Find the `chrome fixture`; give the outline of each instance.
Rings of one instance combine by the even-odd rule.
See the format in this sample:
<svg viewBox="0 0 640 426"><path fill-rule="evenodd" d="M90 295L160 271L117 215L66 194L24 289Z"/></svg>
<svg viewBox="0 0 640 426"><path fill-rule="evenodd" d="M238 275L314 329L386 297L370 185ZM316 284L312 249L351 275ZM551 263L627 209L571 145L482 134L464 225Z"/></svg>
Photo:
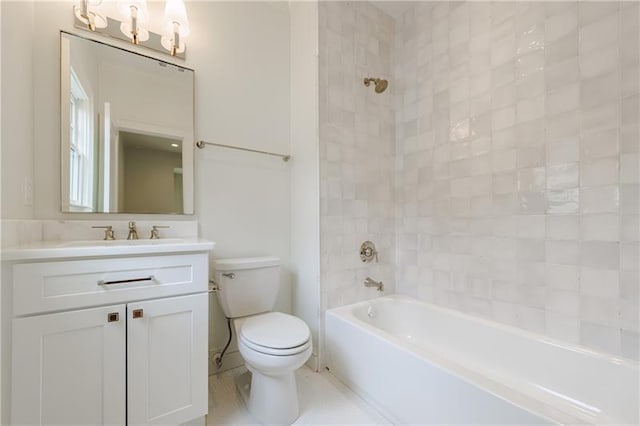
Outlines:
<svg viewBox="0 0 640 426"><path fill-rule="evenodd" d="M138 236L135 223L134 221L129 221L128 225L129 227L129 232L127 238L127 240L138 240Z"/></svg>
<svg viewBox="0 0 640 426"><path fill-rule="evenodd" d="M232 272L228 273L224 273L221 275L227 278L232 279L232 280L235 279L235 273Z"/></svg>
<svg viewBox="0 0 640 426"><path fill-rule="evenodd" d="M378 254L375 247L374 243L370 241L366 241L361 244L360 249L360 257L363 263L371 263L375 257L376 264L378 261Z"/></svg>
<svg viewBox="0 0 640 426"><path fill-rule="evenodd" d="M92 226L92 228L101 229L105 229L105 234L103 240L115 240L115 234L111 225L107 225L109 226Z"/></svg>
<svg viewBox="0 0 640 426"><path fill-rule="evenodd" d="M377 291L381 292L384 290L384 286L382 281L376 281L369 277L367 277L364 281L364 285L367 287L376 287Z"/></svg>
<svg viewBox="0 0 640 426"><path fill-rule="evenodd" d="M284 162L288 162L292 157L289 155L270 152L240 147L235 146L216 143L207 142L202 140L196 142L196 148L203 149L207 145L225 148L243 151L263 154L273 156L281 157Z"/></svg>
<svg viewBox="0 0 640 426"><path fill-rule="evenodd" d="M211 284L211 285L208 289L208 293L213 293L219 291L220 291L220 287L217 284L213 279L209 279L209 284Z"/></svg>
<svg viewBox="0 0 640 426"><path fill-rule="evenodd" d="M369 87L372 82L375 84L375 92L377 93L381 93L385 91L387 89L388 85L388 81L385 79L369 77L368 78L364 78L364 86Z"/></svg>
<svg viewBox="0 0 640 426"><path fill-rule="evenodd" d="M153 225L151 231L150 235L150 239L159 239L159 229L164 228L171 228L168 226L163 226Z"/></svg>
<svg viewBox="0 0 640 426"><path fill-rule="evenodd" d="M74 5L74 27L122 40L128 41L135 45L140 46L183 59L185 58L186 47L184 39L190 32L186 10L183 0L167 0L165 4L164 16L162 20L163 34L154 33L147 30L140 25L150 21L146 0L119 0L117 4L122 21L102 15L91 9L100 6L103 0L79 0L79 4Z"/></svg>

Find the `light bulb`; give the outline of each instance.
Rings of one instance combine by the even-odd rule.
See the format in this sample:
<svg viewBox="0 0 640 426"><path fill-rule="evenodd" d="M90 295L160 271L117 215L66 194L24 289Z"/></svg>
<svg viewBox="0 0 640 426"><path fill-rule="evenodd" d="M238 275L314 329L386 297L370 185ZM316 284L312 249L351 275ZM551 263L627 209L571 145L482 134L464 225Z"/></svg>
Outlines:
<svg viewBox="0 0 640 426"><path fill-rule="evenodd" d="M132 17L132 8L135 8L136 18L139 23L145 23L149 21L149 16L148 11L147 4L146 0L119 0L118 3L118 9L124 20L130 20Z"/></svg>
<svg viewBox="0 0 640 426"><path fill-rule="evenodd" d="M172 56L185 51L186 47L182 38L190 34L190 30L186 10L183 0L167 0L165 6L165 10L163 22L164 34L161 39L161 43L165 49L169 51Z"/></svg>
<svg viewBox="0 0 640 426"><path fill-rule="evenodd" d="M118 7L120 12L125 19L122 23L120 27L122 33L131 38L132 44L138 44L139 42L148 40L149 36L148 32L140 27L138 23L147 22L149 18L147 7L146 0L122 0L118 2Z"/></svg>
<svg viewBox="0 0 640 426"><path fill-rule="evenodd" d="M167 0L165 6L164 17L163 21L164 33L168 35L173 33L175 29L175 25L177 22L180 37L185 37L189 35L190 31L185 5L183 0Z"/></svg>

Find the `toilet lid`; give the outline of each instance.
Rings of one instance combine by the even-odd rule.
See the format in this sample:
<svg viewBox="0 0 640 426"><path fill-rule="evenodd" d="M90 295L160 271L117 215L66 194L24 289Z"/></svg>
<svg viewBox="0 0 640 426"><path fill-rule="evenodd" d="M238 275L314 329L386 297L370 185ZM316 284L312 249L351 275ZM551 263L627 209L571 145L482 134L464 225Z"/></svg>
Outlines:
<svg viewBox="0 0 640 426"><path fill-rule="evenodd" d="M294 348L304 344L310 339L310 332L308 327L305 322L300 319L293 316L277 312L272 312L248 318L243 324L240 330L241 337L247 341L256 345L269 348L282 349Z"/></svg>

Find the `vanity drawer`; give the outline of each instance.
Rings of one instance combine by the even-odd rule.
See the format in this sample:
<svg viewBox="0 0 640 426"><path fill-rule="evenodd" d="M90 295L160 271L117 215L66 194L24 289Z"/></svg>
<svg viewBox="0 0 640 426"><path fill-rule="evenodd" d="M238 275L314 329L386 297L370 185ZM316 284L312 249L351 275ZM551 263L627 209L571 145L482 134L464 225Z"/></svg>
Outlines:
<svg viewBox="0 0 640 426"><path fill-rule="evenodd" d="M14 315L24 315L50 311L62 310L125 302L206 291L208 284L208 254L197 254L60 261L17 264L13 266L13 289Z"/></svg>

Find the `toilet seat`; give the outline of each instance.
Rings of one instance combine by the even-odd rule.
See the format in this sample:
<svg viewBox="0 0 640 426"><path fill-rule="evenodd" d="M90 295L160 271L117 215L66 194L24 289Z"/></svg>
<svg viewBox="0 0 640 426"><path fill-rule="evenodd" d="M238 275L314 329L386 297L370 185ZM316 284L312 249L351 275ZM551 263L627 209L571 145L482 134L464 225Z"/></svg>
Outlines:
<svg viewBox="0 0 640 426"><path fill-rule="evenodd" d="M309 340L304 344L298 347L281 349L262 346L256 344L248 341L241 336L240 337L241 343L253 351L268 355L277 356L289 356L296 355L302 353L308 349L311 345L311 340Z"/></svg>
<svg viewBox="0 0 640 426"><path fill-rule="evenodd" d="M284 356L297 354L305 351L311 344L309 327L302 320L293 316L278 312L270 312L248 318L243 322L240 328L239 337L247 347L258 352L271 355Z"/></svg>

